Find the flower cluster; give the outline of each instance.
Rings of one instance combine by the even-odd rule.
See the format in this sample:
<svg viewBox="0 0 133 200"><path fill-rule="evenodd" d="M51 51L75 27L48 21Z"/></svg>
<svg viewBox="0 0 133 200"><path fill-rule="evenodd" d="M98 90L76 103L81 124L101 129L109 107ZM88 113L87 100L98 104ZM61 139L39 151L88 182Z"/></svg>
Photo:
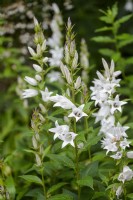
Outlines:
<svg viewBox="0 0 133 200"><path fill-rule="evenodd" d="M70 132L69 130L69 126L65 125L59 125L57 121L55 123L55 128L48 129L50 130L48 131L55 133L54 137L54 141L57 137L58 138L63 141L62 146L63 149L67 144L71 144L74 148L74 140L77 135L78 134L73 133L75 132Z"/></svg>
<svg viewBox="0 0 133 200"><path fill-rule="evenodd" d="M43 55L46 50L46 41L41 28L36 18L34 18L35 32L35 36L34 40L37 47L36 48L36 52L30 47L28 47L28 49L32 57L32 59L37 61L39 63L37 64L33 64L33 67L35 71L35 75L33 79L33 77L25 76L25 81L29 84L31 88L27 89L24 90L22 96L24 98L28 98L36 96L40 93L42 94L42 98L45 102L49 100L49 98L52 93L51 91L50 93L46 87L44 91L42 91L40 86L43 79L43 75L44 69L43 71L43 66L48 60L48 58L43 56Z"/></svg>
<svg viewBox="0 0 133 200"><path fill-rule="evenodd" d="M98 70L97 73L98 79L93 80L94 86L94 87L89 88L92 90L91 99L95 101L95 105L98 105L100 108L97 113L93 113L96 118L95 122L96 122L100 121L101 127L99 134L103 134L104 137L102 141L102 147L107 150L107 153L111 152L110 158L111 157L117 160L118 160L122 159L125 155L125 150L127 146L128 148L130 143L127 139L127 136L126 131L128 128L127 126L123 126L118 122L116 121L115 114L118 112L122 112L122 105L126 104L126 102L122 101L119 100L119 94L115 95L116 90L116 86L117 87L121 86L119 85L120 79L116 78L122 73L119 71L114 71L114 63L112 60L111 63L110 69L107 63L104 59L102 59L103 65L105 70L103 75ZM119 175L118 180L123 182L132 179L132 170L127 166L123 167L123 172ZM127 176L128 173L128 178ZM121 192L120 188L119 189Z"/></svg>

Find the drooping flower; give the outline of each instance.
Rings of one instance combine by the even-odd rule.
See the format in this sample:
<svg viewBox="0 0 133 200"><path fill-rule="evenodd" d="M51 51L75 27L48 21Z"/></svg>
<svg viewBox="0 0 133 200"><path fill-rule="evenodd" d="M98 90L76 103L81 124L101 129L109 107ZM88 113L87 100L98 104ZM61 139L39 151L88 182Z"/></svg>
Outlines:
<svg viewBox="0 0 133 200"><path fill-rule="evenodd" d="M38 91L34 89L25 89L22 94L22 98L29 98L35 96L36 96L38 95Z"/></svg>
<svg viewBox="0 0 133 200"><path fill-rule="evenodd" d="M126 181L130 181L133 177L133 172L128 166L124 166L123 169L122 173L119 174L118 179L118 180L123 182L124 183Z"/></svg>
<svg viewBox="0 0 133 200"><path fill-rule="evenodd" d="M71 109L76 106L69 100L69 99L64 96L56 94L56 96L51 96L50 99L51 101L55 102L54 107L61 107L65 109Z"/></svg>

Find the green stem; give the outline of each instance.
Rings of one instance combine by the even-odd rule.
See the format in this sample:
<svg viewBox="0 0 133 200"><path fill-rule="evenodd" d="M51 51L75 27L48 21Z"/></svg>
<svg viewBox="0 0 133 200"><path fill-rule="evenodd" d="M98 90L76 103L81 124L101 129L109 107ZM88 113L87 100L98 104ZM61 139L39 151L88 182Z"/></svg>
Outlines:
<svg viewBox="0 0 133 200"><path fill-rule="evenodd" d="M75 142L75 162L76 160L75 169L76 175L77 183L80 178L79 168L78 159L78 149L76 141ZM78 200L80 200L81 189L79 185L80 184L76 184L78 185Z"/></svg>
<svg viewBox="0 0 133 200"><path fill-rule="evenodd" d="M88 130L88 121L86 116L84 120L85 120L85 129ZM90 162L91 160L91 147L89 147L88 151L89 157Z"/></svg>
<svg viewBox="0 0 133 200"><path fill-rule="evenodd" d="M78 160L79 162L78 153L78 148L76 140L74 141L75 145L75 149L74 147L75 151L75 169L77 182L78 182L78 180L80 179L79 166ZM79 184L77 183L78 188L78 200L80 200L81 189ZM72 89L72 98L74 104L75 102L75 95L73 87ZM74 123L73 127L75 134L76 132L76 119L74 119Z"/></svg>
<svg viewBox="0 0 133 200"><path fill-rule="evenodd" d="M41 174L42 182L43 186L42 184L43 188L44 196L46 200L47 200L47 194L45 185L44 176L43 168L41 168Z"/></svg>

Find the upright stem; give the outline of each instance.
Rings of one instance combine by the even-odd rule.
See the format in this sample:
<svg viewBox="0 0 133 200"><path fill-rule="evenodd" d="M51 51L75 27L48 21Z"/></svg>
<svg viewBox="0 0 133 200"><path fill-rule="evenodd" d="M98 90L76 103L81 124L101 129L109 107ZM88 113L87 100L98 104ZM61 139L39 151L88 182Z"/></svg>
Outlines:
<svg viewBox="0 0 133 200"><path fill-rule="evenodd" d="M43 190L45 199L47 200L47 194L45 185L44 176L43 168L41 168L41 175L43 186Z"/></svg>
<svg viewBox="0 0 133 200"><path fill-rule="evenodd" d="M77 143L76 140L74 142L75 146L74 150L75 148L75 167L76 177L77 181L80 179L79 164L78 149ZM81 190L80 186L77 182L78 189L78 200L80 200L80 196ZM75 96L74 89L72 89L72 98L74 104L75 102ZM76 119L74 119L74 123L73 127L75 134L76 132Z"/></svg>
<svg viewBox="0 0 133 200"><path fill-rule="evenodd" d="M85 119L85 129L88 130L88 124L87 117L85 117L84 121ZM88 150L89 156L89 158L91 162L91 148L90 146Z"/></svg>

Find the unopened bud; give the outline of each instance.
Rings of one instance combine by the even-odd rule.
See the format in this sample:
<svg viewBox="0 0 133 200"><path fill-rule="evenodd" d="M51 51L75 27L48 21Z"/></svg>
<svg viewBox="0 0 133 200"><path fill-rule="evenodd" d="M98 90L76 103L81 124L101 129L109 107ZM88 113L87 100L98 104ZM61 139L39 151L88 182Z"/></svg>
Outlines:
<svg viewBox="0 0 133 200"><path fill-rule="evenodd" d="M69 16L67 24L67 28L70 29L71 27L71 21Z"/></svg>
<svg viewBox="0 0 133 200"><path fill-rule="evenodd" d="M39 155L37 154L35 154L37 166L41 166L42 162L41 164L41 159Z"/></svg>
<svg viewBox="0 0 133 200"><path fill-rule="evenodd" d="M61 61L60 66L60 68L63 75L64 77L65 75L65 67L63 63Z"/></svg>
<svg viewBox="0 0 133 200"><path fill-rule="evenodd" d="M40 82L41 80L42 82L42 77L40 75L36 74L35 77L36 80Z"/></svg>
<svg viewBox="0 0 133 200"><path fill-rule="evenodd" d="M41 48L43 52L44 50L45 52L46 46L46 40L44 40Z"/></svg>
<svg viewBox="0 0 133 200"><path fill-rule="evenodd" d="M38 72L42 72L42 68L38 65L37 64L33 64L33 68Z"/></svg>
<svg viewBox="0 0 133 200"><path fill-rule="evenodd" d="M41 156L43 154L43 150L44 150L42 145L40 145L39 152Z"/></svg>
<svg viewBox="0 0 133 200"><path fill-rule="evenodd" d="M34 135L32 138L32 144L34 149L37 149L38 148L38 144L36 139Z"/></svg>
<svg viewBox="0 0 133 200"><path fill-rule="evenodd" d="M75 41L73 40L70 45L70 54L73 56L76 50L76 48Z"/></svg>
<svg viewBox="0 0 133 200"><path fill-rule="evenodd" d="M39 117L41 121L41 122L45 122L45 118L43 117L44 116L39 113Z"/></svg>
<svg viewBox="0 0 133 200"><path fill-rule="evenodd" d="M77 67L78 63L78 54L76 50L75 51L75 52L72 64L72 68L75 69Z"/></svg>
<svg viewBox="0 0 133 200"><path fill-rule="evenodd" d="M71 96L70 93L69 87L68 89L67 87L66 94L70 97Z"/></svg>
<svg viewBox="0 0 133 200"><path fill-rule="evenodd" d="M36 55L35 51L30 47L28 47L29 52L31 55L31 56L35 57Z"/></svg>
<svg viewBox="0 0 133 200"><path fill-rule="evenodd" d="M40 56L41 54L41 48L40 44L37 44L37 56Z"/></svg>
<svg viewBox="0 0 133 200"><path fill-rule="evenodd" d="M35 26L39 26L38 20L34 17L33 20L34 20L34 24Z"/></svg>
<svg viewBox="0 0 133 200"><path fill-rule="evenodd" d="M43 106L44 105L40 103L39 106L43 114L44 112L44 115L47 111L46 108Z"/></svg>
<svg viewBox="0 0 133 200"><path fill-rule="evenodd" d="M129 151L128 153L127 151L127 157L129 158L133 158L133 151Z"/></svg>
<svg viewBox="0 0 133 200"><path fill-rule="evenodd" d="M33 78L28 76L25 76L24 80L28 83L33 86L36 86L37 85L37 81Z"/></svg>
<svg viewBox="0 0 133 200"><path fill-rule="evenodd" d="M71 84L72 82L71 76L69 70L65 65L64 68L65 77L68 83Z"/></svg>
<svg viewBox="0 0 133 200"><path fill-rule="evenodd" d="M79 76L76 81L74 85L75 89L78 89L81 85L81 77Z"/></svg>
<svg viewBox="0 0 133 200"><path fill-rule="evenodd" d="M40 136L38 132L36 132L35 135L36 140L39 141L40 141Z"/></svg>
<svg viewBox="0 0 133 200"><path fill-rule="evenodd" d="M84 147L84 143L82 142L78 144L78 148L81 149Z"/></svg>
<svg viewBox="0 0 133 200"><path fill-rule="evenodd" d="M68 47L69 46L65 45L65 60L66 64L69 64L70 60L70 57Z"/></svg>
<svg viewBox="0 0 133 200"><path fill-rule="evenodd" d="M44 63L48 62L49 58L47 57L46 56L43 60L43 64Z"/></svg>

